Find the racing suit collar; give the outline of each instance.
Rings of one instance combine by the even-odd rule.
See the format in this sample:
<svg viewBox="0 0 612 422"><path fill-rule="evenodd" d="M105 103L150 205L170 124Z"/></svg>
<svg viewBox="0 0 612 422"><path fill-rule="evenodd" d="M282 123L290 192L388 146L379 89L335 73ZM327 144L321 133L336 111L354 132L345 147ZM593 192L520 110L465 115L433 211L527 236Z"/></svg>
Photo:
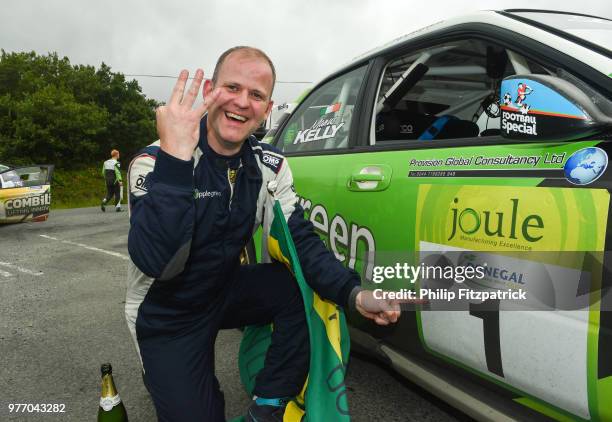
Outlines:
<svg viewBox="0 0 612 422"><path fill-rule="evenodd" d="M262 176L261 171L257 163L255 158L255 154L252 147L254 143L258 143L256 139L252 134L244 143L242 147L242 151L244 151L243 158L243 164L245 168L245 172L247 176L254 181L262 181Z"/></svg>

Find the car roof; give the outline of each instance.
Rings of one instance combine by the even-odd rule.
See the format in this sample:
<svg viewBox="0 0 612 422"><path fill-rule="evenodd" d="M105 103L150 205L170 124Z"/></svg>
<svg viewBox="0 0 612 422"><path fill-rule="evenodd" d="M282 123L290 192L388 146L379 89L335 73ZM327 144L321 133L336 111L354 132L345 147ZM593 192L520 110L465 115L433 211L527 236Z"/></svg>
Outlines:
<svg viewBox="0 0 612 422"><path fill-rule="evenodd" d="M608 75L612 69L609 57L604 46L596 50L589 42L579 43L576 37L570 37L560 36L559 31L552 32L550 27L546 25L536 25L537 22L521 16L527 13L546 13L564 16L571 15L595 18L609 21L608 19L568 12L554 11L546 11L537 9L510 9L501 11L489 10L480 11L437 22L411 32L363 53L325 77L318 85L332 76L364 63L375 57L384 54L388 51L409 43L416 39L447 30L451 30L455 27L471 24L486 24L524 34L529 34L530 38L562 51L572 51L573 56L604 74Z"/></svg>

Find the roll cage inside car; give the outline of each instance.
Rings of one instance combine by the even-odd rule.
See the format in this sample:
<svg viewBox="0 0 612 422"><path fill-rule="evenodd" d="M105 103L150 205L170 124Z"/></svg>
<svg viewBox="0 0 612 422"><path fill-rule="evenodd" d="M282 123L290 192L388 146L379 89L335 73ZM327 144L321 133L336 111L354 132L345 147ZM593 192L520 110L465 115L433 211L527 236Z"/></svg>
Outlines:
<svg viewBox="0 0 612 422"><path fill-rule="evenodd" d="M489 44L484 54L473 49L463 40L432 48L400 58L388 63L382 73L382 79L371 127L373 131L381 115L408 108L413 108L413 113L418 111L422 117L430 116L431 122L412 139L440 139L441 128L450 120L449 116L458 116L477 125L479 131L473 135L488 136L499 134L499 91L502 79L513 74L543 73L552 75L554 72L530 62L523 56L510 49ZM451 62L459 57L477 58L480 54L483 65L463 63L454 64ZM444 138L462 137L460 133L447 131ZM454 92L462 94L447 105L446 96L452 96ZM371 143L377 138L373 134ZM418 85L420 89L413 89ZM491 124L497 127L490 128Z"/></svg>

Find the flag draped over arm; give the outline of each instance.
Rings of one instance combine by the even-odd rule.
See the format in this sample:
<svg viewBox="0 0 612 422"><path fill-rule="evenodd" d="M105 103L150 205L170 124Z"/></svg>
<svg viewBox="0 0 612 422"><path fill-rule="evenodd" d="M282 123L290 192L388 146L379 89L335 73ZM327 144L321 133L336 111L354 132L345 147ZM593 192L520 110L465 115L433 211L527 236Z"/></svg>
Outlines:
<svg viewBox="0 0 612 422"><path fill-rule="evenodd" d="M285 264L293 274L298 284L303 298L310 339L310 366L308 376L301 393L288 404L284 416L284 422L312 421L323 421L346 422L350 421L346 388L344 380L348 358L350 343L344 312L341 307L318 296L305 281L294 244L279 202L275 201L273 211L274 216L268 239L268 250L272 258ZM263 365L273 326L246 326L240 349L239 362L241 379L248 393L252 394L256 376Z"/></svg>

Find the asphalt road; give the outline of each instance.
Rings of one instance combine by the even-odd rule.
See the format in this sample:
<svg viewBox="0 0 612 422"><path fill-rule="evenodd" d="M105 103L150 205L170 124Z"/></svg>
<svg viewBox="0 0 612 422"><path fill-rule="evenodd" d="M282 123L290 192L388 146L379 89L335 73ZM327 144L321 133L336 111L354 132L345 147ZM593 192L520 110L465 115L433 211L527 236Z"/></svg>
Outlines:
<svg viewBox="0 0 612 422"><path fill-rule="evenodd" d="M151 422L156 420L153 405L141 381L140 364L123 317L127 258L128 213L102 212L97 208L52 211L48 222L0 226L0 381L0 421L94 421L97 414L100 390L100 363L112 362L115 382L132 422ZM347 385L353 421L452 421L464 418L451 408L375 362L353 356L347 378ZM250 401L240 384L237 366L237 355L241 334L237 329L220 332L216 346L216 369L226 400L226 416L232 417L243 413ZM9 413L10 403L63 405L64 413Z"/></svg>

